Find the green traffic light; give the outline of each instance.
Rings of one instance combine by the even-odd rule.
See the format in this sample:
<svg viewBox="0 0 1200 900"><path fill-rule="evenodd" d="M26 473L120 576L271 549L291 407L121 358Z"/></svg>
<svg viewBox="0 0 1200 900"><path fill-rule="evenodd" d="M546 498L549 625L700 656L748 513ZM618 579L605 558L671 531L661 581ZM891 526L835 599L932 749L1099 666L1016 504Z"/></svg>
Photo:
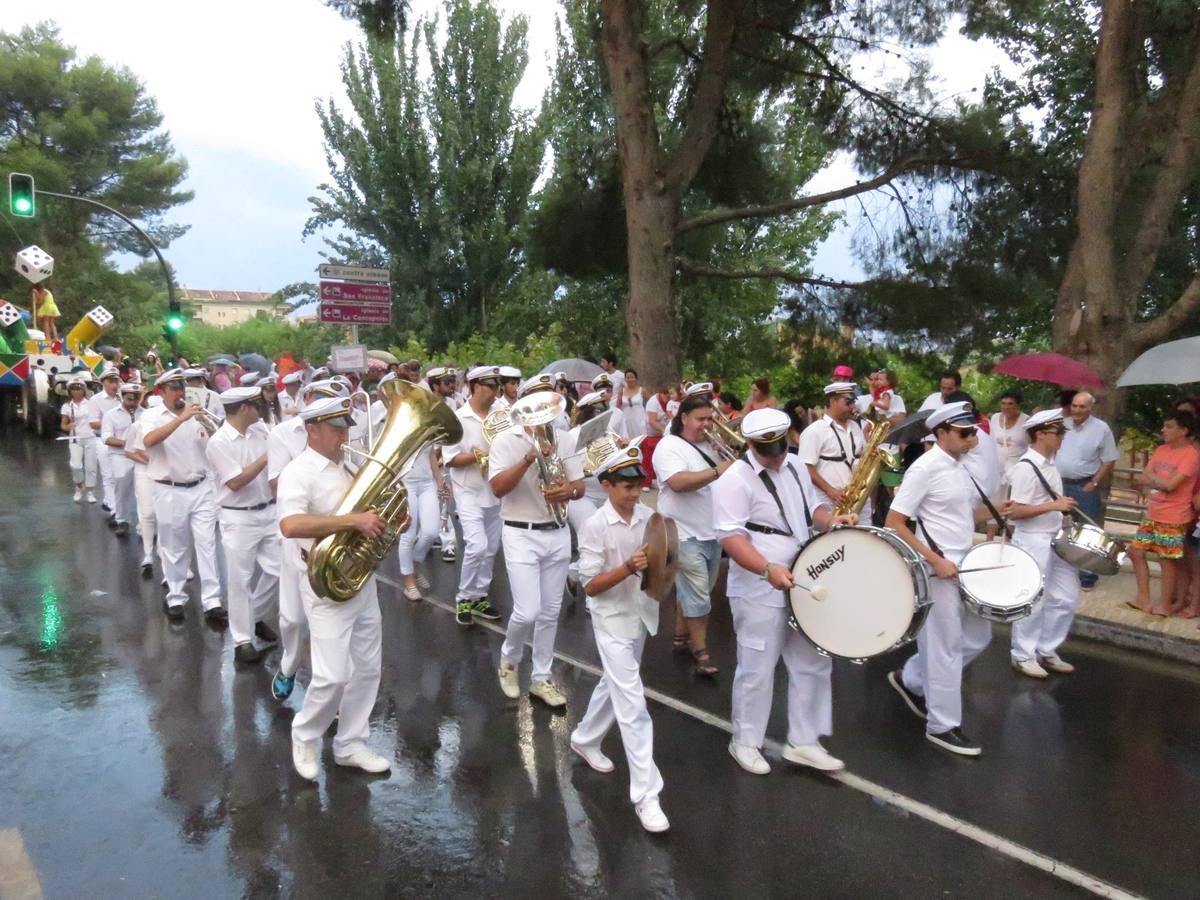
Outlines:
<svg viewBox="0 0 1200 900"><path fill-rule="evenodd" d="M35 216L35 192L34 179L30 174L14 173L9 173L10 211L14 216L27 218Z"/></svg>
<svg viewBox="0 0 1200 900"><path fill-rule="evenodd" d="M168 317L166 324L168 329L173 332L178 332L183 328L184 322L182 316L176 315L172 315Z"/></svg>
<svg viewBox="0 0 1200 900"><path fill-rule="evenodd" d="M26 197L14 198L13 207L13 211L17 214L25 214L32 210L33 206L32 202Z"/></svg>

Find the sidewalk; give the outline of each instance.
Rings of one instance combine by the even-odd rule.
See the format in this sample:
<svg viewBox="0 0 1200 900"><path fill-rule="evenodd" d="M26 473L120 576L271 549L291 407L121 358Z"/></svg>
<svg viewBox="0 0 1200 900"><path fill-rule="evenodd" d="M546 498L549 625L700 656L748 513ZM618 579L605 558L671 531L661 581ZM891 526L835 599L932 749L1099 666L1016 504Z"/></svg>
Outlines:
<svg viewBox="0 0 1200 900"><path fill-rule="evenodd" d="M1200 664L1200 619L1187 619L1151 616L1124 605L1136 595L1134 577L1127 563L1117 575L1100 578L1094 591L1082 593L1072 634L1193 664ZM1157 565L1151 562L1152 592L1158 592Z"/></svg>

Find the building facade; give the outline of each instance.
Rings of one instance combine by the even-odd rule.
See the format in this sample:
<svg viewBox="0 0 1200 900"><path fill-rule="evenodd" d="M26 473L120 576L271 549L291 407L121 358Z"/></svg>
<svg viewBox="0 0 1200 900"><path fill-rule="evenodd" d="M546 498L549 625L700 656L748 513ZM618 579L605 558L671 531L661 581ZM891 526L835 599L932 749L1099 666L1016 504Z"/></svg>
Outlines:
<svg viewBox="0 0 1200 900"><path fill-rule="evenodd" d="M195 312L194 318L206 324L221 327L235 325L261 315L270 318L282 318L286 315L287 307L274 301L272 293L253 291L227 291L184 288L180 292L180 300Z"/></svg>

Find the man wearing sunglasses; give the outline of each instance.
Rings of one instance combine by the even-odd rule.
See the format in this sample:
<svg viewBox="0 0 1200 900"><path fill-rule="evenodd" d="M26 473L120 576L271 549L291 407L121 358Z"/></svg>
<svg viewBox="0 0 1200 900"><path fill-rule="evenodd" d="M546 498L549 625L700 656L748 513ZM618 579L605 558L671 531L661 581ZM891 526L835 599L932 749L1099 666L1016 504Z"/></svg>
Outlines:
<svg viewBox="0 0 1200 900"><path fill-rule="evenodd" d="M929 564L935 577L929 583L931 603L926 622L918 636L918 653L908 659L903 669L890 672L887 679L913 713L926 722L926 736L932 743L958 755L979 756L982 749L962 731L961 672L987 645L991 637L991 623L972 612L959 598L958 565L972 545L975 525L991 516L963 464L963 458L974 444L977 428L974 407L965 401L941 405L925 421L936 442L908 469L889 510L885 526L895 531ZM908 519L916 518L921 538L909 526ZM1002 514L1011 504L1001 503Z"/></svg>
<svg viewBox="0 0 1200 900"><path fill-rule="evenodd" d="M1032 613L1012 625L1011 664L1014 670L1031 678L1046 679L1049 671L1067 674L1075 669L1056 652L1067 636L1079 599L1080 587L1077 569L1052 551L1052 540L1063 525L1063 515L1076 507L1076 501L1063 495L1063 480L1054 462L1066 431L1062 410L1056 407L1032 415L1024 424L1031 445L1009 472L1013 504L1010 518L1015 521L1013 542L1033 555L1044 575L1044 590L1042 602L1035 604Z"/></svg>

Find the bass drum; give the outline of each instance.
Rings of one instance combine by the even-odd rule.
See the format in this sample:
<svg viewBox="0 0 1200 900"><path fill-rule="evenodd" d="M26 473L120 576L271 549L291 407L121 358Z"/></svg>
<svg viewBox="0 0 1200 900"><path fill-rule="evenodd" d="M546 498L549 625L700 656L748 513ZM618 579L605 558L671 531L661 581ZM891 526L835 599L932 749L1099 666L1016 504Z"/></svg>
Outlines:
<svg viewBox="0 0 1200 900"><path fill-rule="evenodd" d="M861 662L913 641L924 621L930 601L928 593L928 573L920 556L892 531L869 526L840 527L811 539L801 549L791 569L796 586L789 591L790 623L823 654ZM816 596L805 588L820 586Z"/></svg>

